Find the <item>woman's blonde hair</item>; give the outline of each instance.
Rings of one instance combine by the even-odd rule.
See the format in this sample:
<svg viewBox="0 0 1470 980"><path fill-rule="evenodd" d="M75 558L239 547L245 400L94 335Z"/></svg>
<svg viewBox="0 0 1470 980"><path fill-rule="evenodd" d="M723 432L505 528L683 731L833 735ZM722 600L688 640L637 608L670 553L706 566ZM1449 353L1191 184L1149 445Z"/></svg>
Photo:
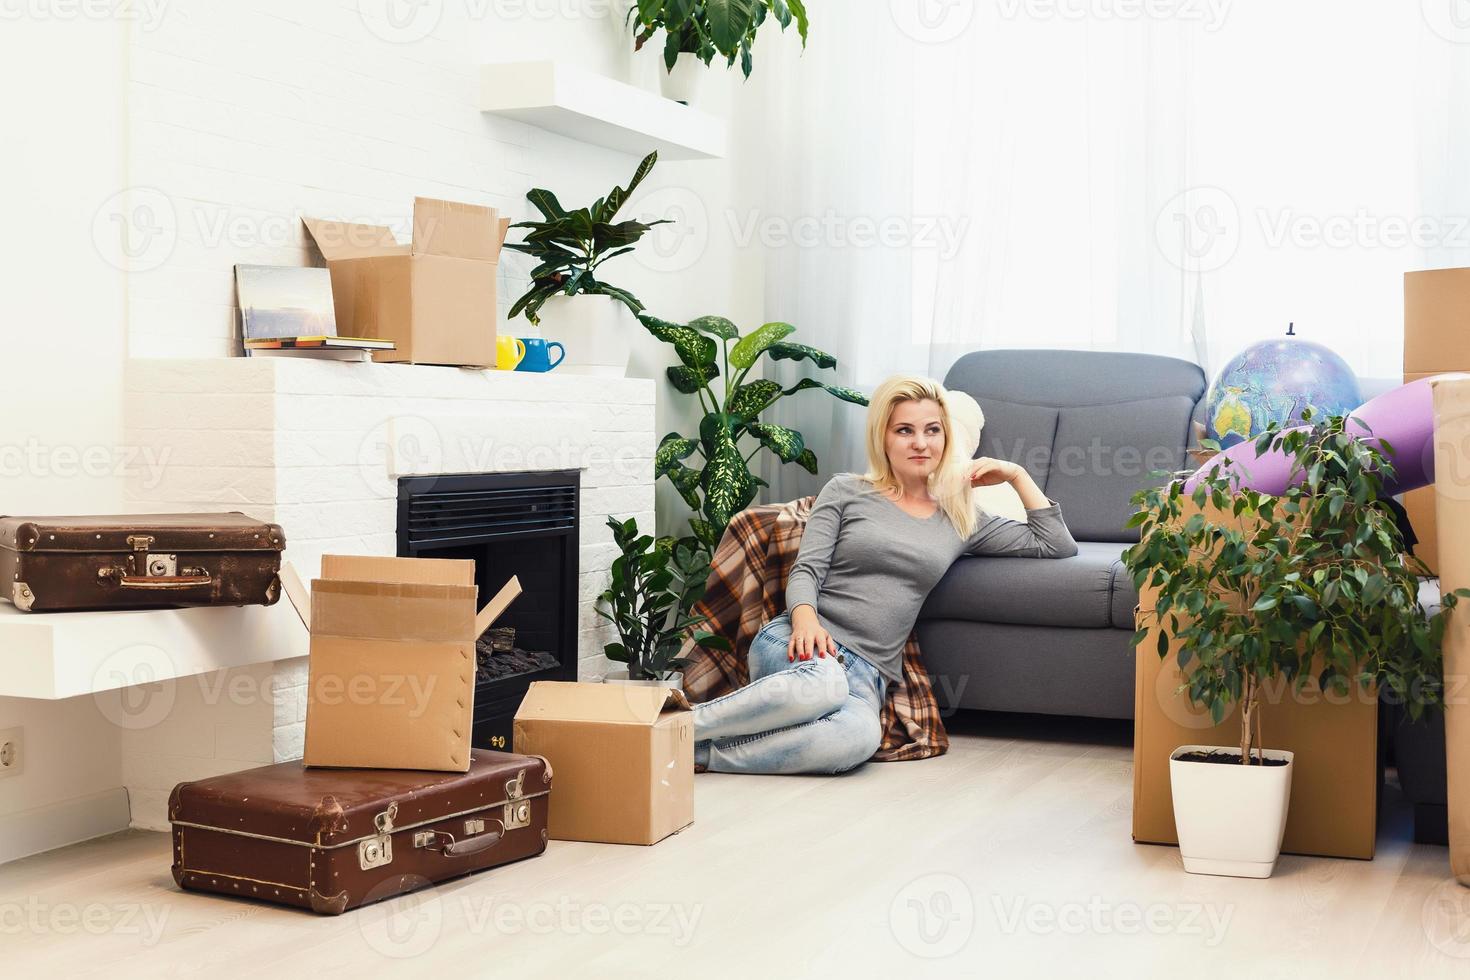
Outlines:
<svg viewBox="0 0 1470 980"><path fill-rule="evenodd" d="M869 470L861 477L876 490L892 498L902 496L902 488L889 462L886 449L886 436L895 408L902 402L930 400L938 403L940 423L945 437L945 450L939 465L930 478L929 489L961 538L969 538L977 524L976 506L968 477L968 454L952 418L948 391L936 380L919 376L895 375L882 382L871 397L867 415L867 451Z"/></svg>

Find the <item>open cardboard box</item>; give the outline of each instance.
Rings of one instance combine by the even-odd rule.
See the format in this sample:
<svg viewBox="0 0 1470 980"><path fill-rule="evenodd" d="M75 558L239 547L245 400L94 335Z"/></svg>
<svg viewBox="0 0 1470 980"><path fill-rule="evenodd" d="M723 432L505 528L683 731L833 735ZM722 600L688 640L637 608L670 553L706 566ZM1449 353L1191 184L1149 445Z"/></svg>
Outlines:
<svg viewBox="0 0 1470 980"><path fill-rule="evenodd" d="M1289 750L1295 754L1287 822L1282 848L1285 853L1371 859L1375 851L1377 800L1380 781L1377 693L1354 688L1345 696L1322 692L1313 681L1301 695L1292 694L1290 684L1273 682L1260 709L1264 748ZM1182 744L1239 746L1239 708L1233 707L1219 726L1212 724L1208 711L1194 706L1185 693L1176 693L1183 678L1177 664L1177 646L1172 644L1165 659L1158 656L1156 626L1136 649L1133 839L1137 842L1177 845L1168 756ZM1139 610L1153 608L1158 590L1147 585L1141 591ZM1206 505L1213 522L1228 523L1237 520ZM1196 509L1187 501L1183 520Z"/></svg>
<svg viewBox="0 0 1470 980"><path fill-rule="evenodd" d="M1404 281L1404 383L1447 372L1470 371L1470 267L1407 272ZM1437 573L1439 569L1439 537L1436 514L1436 494L1433 487L1426 487L1404 493L1403 504L1419 539L1415 554Z"/></svg>
<svg viewBox="0 0 1470 980"><path fill-rule="evenodd" d="M1436 482L1434 488L1439 517L1440 575L1441 593L1470 587L1470 378L1434 381ZM1465 700L1470 674L1470 601L1462 601L1450 616L1443 647L1446 698L1445 727L1449 837L1451 869L1460 884L1470 885L1470 706Z"/></svg>
<svg viewBox="0 0 1470 980"><path fill-rule="evenodd" d="M631 685L533 681L514 718L513 743L516 752L546 756L556 775L556 801L550 812L549 834L552 839L651 845L693 823L693 715L681 692L659 687Z"/></svg>
<svg viewBox="0 0 1470 980"><path fill-rule="evenodd" d="M283 589L310 632L304 763L309 766L469 771L476 667L475 643L522 591L516 576L477 614L474 561L327 555L308 595L295 569L288 564L282 570Z"/></svg>
<svg viewBox="0 0 1470 980"><path fill-rule="evenodd" d="M303 217L303 222L329 265L338 332L344 335L394 341L396 350L374 352L374 360L493 368L496 360L496 283L498 259L510 223L496 209L428 198L414 199L412 244L400 245L387 227Z"/></svg>

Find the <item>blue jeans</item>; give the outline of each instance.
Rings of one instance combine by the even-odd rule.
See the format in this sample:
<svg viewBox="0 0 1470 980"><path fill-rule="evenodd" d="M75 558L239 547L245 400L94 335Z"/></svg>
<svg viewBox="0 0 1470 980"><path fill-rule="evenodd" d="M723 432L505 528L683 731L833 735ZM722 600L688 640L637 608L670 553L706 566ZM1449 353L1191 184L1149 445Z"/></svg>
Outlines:
<svg viewBox="0 0 1470 980"><path fill-rule="evenodd" d="M840 773L859 766L876 752L881 742L881 714L887 681L872 665L839 643L840 661L832 656L789 661L787 650L793 627L787 612L765 624L753 640L747 658L751 682L733 693L694 706L695 762L711 771L767 774Z"/></svg>

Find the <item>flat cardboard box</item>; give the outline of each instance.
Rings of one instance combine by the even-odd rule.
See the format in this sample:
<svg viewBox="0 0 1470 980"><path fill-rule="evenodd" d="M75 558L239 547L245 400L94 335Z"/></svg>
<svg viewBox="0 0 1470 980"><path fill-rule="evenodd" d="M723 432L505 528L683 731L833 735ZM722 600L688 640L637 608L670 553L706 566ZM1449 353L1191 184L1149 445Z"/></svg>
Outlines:
<svg viewBox="0 0 1470 980"><path fill-rule="evenodd" d="M688 826L693 822L693 715L679 691L635 685L538 681L532 683L514 718L513 743L515 752L546 756L555 774L555 800L550 812L549 833L552 839L651 845Z"/></svg>
<svg viewBox="0 0 1470 980"><path fill-rule="evenodd" d="M1313 682L1302 695L1293 695L1286 683L1273 683L1260 710L1264 747L1294 752L1293 777L1283 852L1298 854L1371 859L1375 850L1377 799L1380 776L1377 739L1378 694L1353 688L1348 695L1323 694ZM1156 627L1136 648L1133 839L1137 842L1177 845L1168 756L1182 744L1239 746L1239 708L1233 708L1219 726L1212 725L1208 712L1191 704L1186 693L1176 693L1182 678L1172 644L1166 659L1158 657ZM1152 608L1158 590L1148 585L1141 592L1140 609ZM1207 507L1212 520L1223 523L1231 519Z"/></svg>
<svg viewBox="0 0 1470 980"><path fill-rule="evenodd" d="M1470 370L1470 267L1410 272L1405 274L1404 371L1406 375Z"/></svg>
<svg viewBox="0 0 1470 980"><path fill-rule="evenodd" d="M1434 382L1436 475L1441 592L1470 587L1470 378ZM1452 871L1459 883L1470 886L1470 704L1464 703L1465 679L1470 673L1470 603L1463 602L1451 615L1443 647L1447 700L1445 727L1450 858Z"/></svg>
<svg viewBox="0 0 1470 980"><path fill-rule="evenodd" d="M476 665L475 642L521 591L515 576L477 615L474 561L327 555L308 597L293 568L284 575L285 592L311 630L304 757L306 766L469 771Z"/></svg>
<svg viewBox="0 0 1470 980"><path fill-rule="evenodd" d="M374 361L485 367L496 365L496 283L498 258L510 223L496 209L428 198L414 199L412 243L401 246L387 227L303 217L303 222L328 264L339 334L394 341L396 350L374 352Z"/></svg>

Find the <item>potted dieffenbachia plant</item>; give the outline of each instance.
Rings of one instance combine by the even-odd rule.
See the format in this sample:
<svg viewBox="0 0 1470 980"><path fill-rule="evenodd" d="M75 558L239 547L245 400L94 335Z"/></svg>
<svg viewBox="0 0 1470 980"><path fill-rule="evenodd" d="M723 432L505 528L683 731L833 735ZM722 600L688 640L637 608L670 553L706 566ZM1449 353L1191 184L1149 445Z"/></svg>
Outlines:
<svg viewBox="0 0 1470 980"><path fill-rule="evenodd" d="M706 558L687 542L639 533L635 518L620 521L610 516L607 522L621 555L613 560L610 585L597 599L596 612L616 627L620 640L605 645L604 654L612 661L627 664L626 678L610 674L606 679L679 687L685 661L679 658L687 630L705 621L686 612L704 596L709 569ZM705 648L728 650L730 645L723 637L695 628L691 639Z"/></svg>
<svg viewBox="0 0 1470 980"><path fill-rule="evenodd" d="M1441 645L1449 613L1467 590L1443 596L1441 612L1428 618L1419 601L1420 577L1430 573L1407 550L1394 514L1382 502L1384 487L1393 478L1392 447L1339 415L1315 422L1309 410L1300 424L1283 430L1277 423L1254 441L1256 456L1279 450L1291 460L1293 479L1285 493L1277 497L1241 487L1238 473L1226 467L1200 474L1191 493L1179 473L1166 485L1138 492L1129 526L1140 529L1140 541L1125 552L1124 562L1143 597L1134 645L1152 638L1161 659L1173 652L1184 680L1180 690L1219 725L1233 707L1239 712L1238 746L1180 746L1171 755L1170 768L1176 827L1186 871L1253 877L1269 877L1279 853L1290 790L1292 753L1262 746L1261 706L1272 688L1300 695L1310 687L1340 695L1386 691L1407 705L1414 718L1443 704Z"/></svg>
<svg viewBox="0 0 1470 980"><path fill-rule="evenodd" d="M606 262L630 253L650 228L670 221L616 220L623 207L655 166L659 155L655 151L642 160L626 187L617 187L588 207L566 209L551 191L539 187L528 192L527 199L541 214L544 220L519 222L510 227L527 231L523 241L504 246L538 260L531 272L531 286L510 308L508 320L524 314L531 323L540 326L544 339L562 343L565 348L564 372L624 376L632 346L620 311L625 308L636 316L645 306L630 292L604 280L601 269Z"/></svg>
<svg viewBox="0 0 1470 980"><path fill-rule="evenodd" d="M707 554L712 554L732 516L750 505L765 482L751 472L749 462L763 449L773 453L784 463L795 463L816 475L819 461L798 430L762 421L761 415L783 397L808 389L822 389L842 401L865 407L869 400L857 390L805 377L788 388L768 379L746 380L761 359L809 361L819 370L836 368L836 358L821 350L785 339L797 329L788 323L768 323L743 336L729 319L707 315L680 326L643 313L639 320L658 339L672 345L681 363L667 368L667 378L678 392L697 399L703 415L695 438L671 432L664 436L655 455L655 477L667 477L697 516L689 520L694 538ZM684 464L691 456L698 460L698 468ZM718 379L722 389L717 391L711 383Z"/></svg>

